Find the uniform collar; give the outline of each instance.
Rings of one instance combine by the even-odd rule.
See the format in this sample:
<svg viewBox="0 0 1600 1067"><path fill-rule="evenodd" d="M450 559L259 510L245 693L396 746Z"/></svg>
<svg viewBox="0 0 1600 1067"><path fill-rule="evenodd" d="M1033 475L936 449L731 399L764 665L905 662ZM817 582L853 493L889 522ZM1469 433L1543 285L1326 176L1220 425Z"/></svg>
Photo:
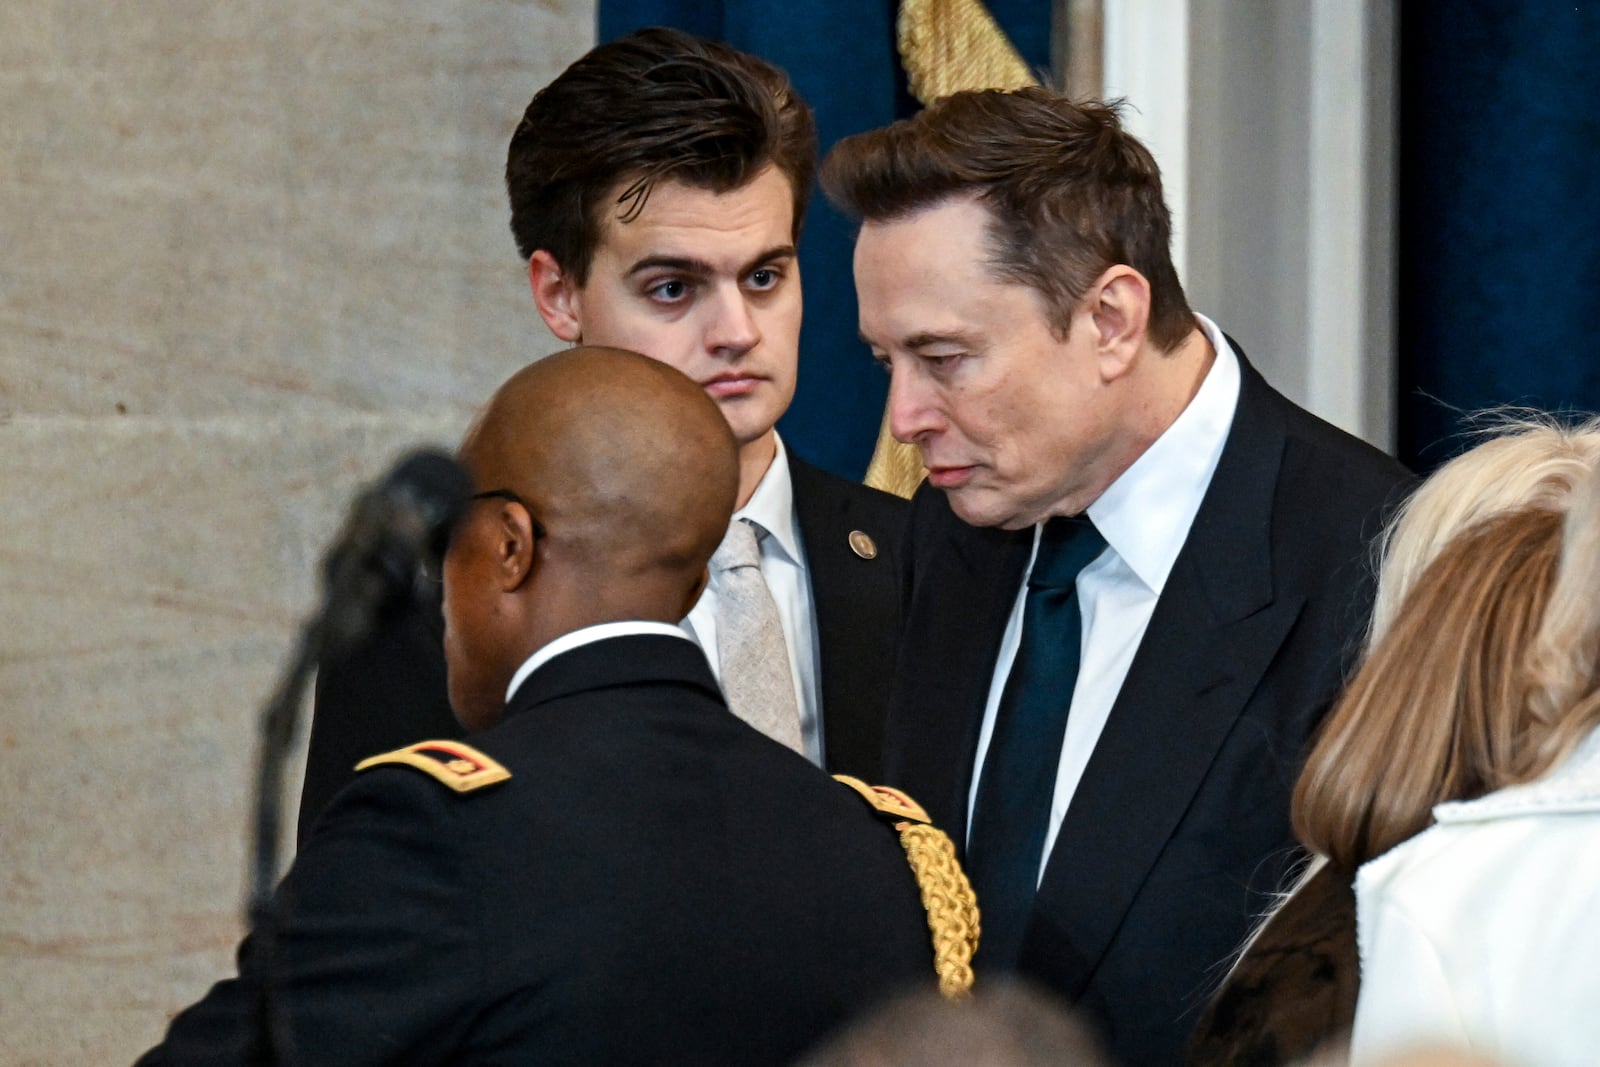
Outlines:
<svg viewBox="0 0 1600 1067"><path fill-rule="evenodd" d="M519 688L534 671L558 655L595 642L618 637L636 635L650 635L671 636L694 642L679 626L662 622L639 620L628 620L591 625L565 634L546 644L532 654L514 674L507 688L506 700L509 704Z"/></svg>

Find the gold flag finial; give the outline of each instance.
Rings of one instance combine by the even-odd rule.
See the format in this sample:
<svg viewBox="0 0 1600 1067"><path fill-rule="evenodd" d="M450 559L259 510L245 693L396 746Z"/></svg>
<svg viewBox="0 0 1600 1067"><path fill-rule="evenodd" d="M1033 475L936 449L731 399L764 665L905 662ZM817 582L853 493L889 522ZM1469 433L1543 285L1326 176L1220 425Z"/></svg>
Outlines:
<svg viewBox="0 0 1600 1067"><path fill-rule="evenodd" d="M980 0L902 0L898 18L898 47L913 94L925 105L940 97L957 91L981 89L1009 89L1039 84L1007 36Z"/></svg>

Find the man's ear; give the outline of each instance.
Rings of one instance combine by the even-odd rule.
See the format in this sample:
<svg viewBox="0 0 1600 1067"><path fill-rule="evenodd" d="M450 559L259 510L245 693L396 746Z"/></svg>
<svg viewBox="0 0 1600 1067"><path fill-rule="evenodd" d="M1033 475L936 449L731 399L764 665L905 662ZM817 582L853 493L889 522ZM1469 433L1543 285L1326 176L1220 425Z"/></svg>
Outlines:
<svg viewBox="0 0 1600 1067"><path fill-rule="evenodd" d="M528 275L533 296L538 312L549 328L560 339L573 344L581 341L581 293L578 286L549 252L537 249L529 259Z"/></svg>
<svg viewBox="0 0 1600 1067"><path fill-rule="evenodd" d="M1139 271L1119 263L1107 269L1092 284L1086 298L1093 323L1102 376L1109 380L1119 378L1133 366L1146 341L1150 309L1150 285Z"/></svg>
<svg viewBox="0 0 1600 1067"><path fill-rule="evenodd" d="M502 592L515 591L533 578L540 565L534 519L520 502L503 501L495 516L495 566Z"/></svg>

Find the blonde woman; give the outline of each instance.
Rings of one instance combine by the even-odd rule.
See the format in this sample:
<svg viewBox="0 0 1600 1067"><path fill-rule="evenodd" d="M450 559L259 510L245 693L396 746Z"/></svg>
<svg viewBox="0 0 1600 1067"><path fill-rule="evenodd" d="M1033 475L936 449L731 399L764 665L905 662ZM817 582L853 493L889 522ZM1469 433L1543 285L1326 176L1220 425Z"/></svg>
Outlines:
<svg viewBox="0 0 1600 1067"><path fill-rule="evenodd" d="M1310 1053L1330 1039L1341 1040L1353 1021L1359 983L1352 868L1329 867L1312 841L1312 854L1303 875L1252 937L1201 1017L1188 1053L1190 1064L1286 1063ZM1402 601L1450 538L1488 517L1530 509L1552 513L1564 513L1574 489L1600 467L1600 419L1569 427L1547 418L1486 416L1493 424L1480 444L1441 467L1409 498L1390 525L1380 547L1382 561L1367 648L1372 649L1386 635Z"/></svg>
<svg viewBox="0 0 1600 1067"><path fill-rule="evenodd" d="M1600 766L1600 479L1590 477L1565 518L1541 509L1506 515L1479 524L1443 549L1398 608L1389 629L1342 699L1310 757L1296 792L1296 829L1338 869L1355 870L1361 973L1351 1057L1358 1065L1413 1043L1452 1041L1472 1050L1550 1067L1595 1063L1600 1037Z"/></svg>

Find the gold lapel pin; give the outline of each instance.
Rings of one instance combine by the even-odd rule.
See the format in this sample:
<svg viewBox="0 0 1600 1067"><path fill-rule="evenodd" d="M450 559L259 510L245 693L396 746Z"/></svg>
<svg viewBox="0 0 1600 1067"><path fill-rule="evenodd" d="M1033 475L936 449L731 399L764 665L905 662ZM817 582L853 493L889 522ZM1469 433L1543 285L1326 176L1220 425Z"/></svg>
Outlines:
<svg viewBox="0 0 1600 1067"><path fill-rule="evenodd" d="M853 530L848 537L848 543L857 556L865 560L875 559L878 551L875 542L871 536L860 530Z"/></svg>

